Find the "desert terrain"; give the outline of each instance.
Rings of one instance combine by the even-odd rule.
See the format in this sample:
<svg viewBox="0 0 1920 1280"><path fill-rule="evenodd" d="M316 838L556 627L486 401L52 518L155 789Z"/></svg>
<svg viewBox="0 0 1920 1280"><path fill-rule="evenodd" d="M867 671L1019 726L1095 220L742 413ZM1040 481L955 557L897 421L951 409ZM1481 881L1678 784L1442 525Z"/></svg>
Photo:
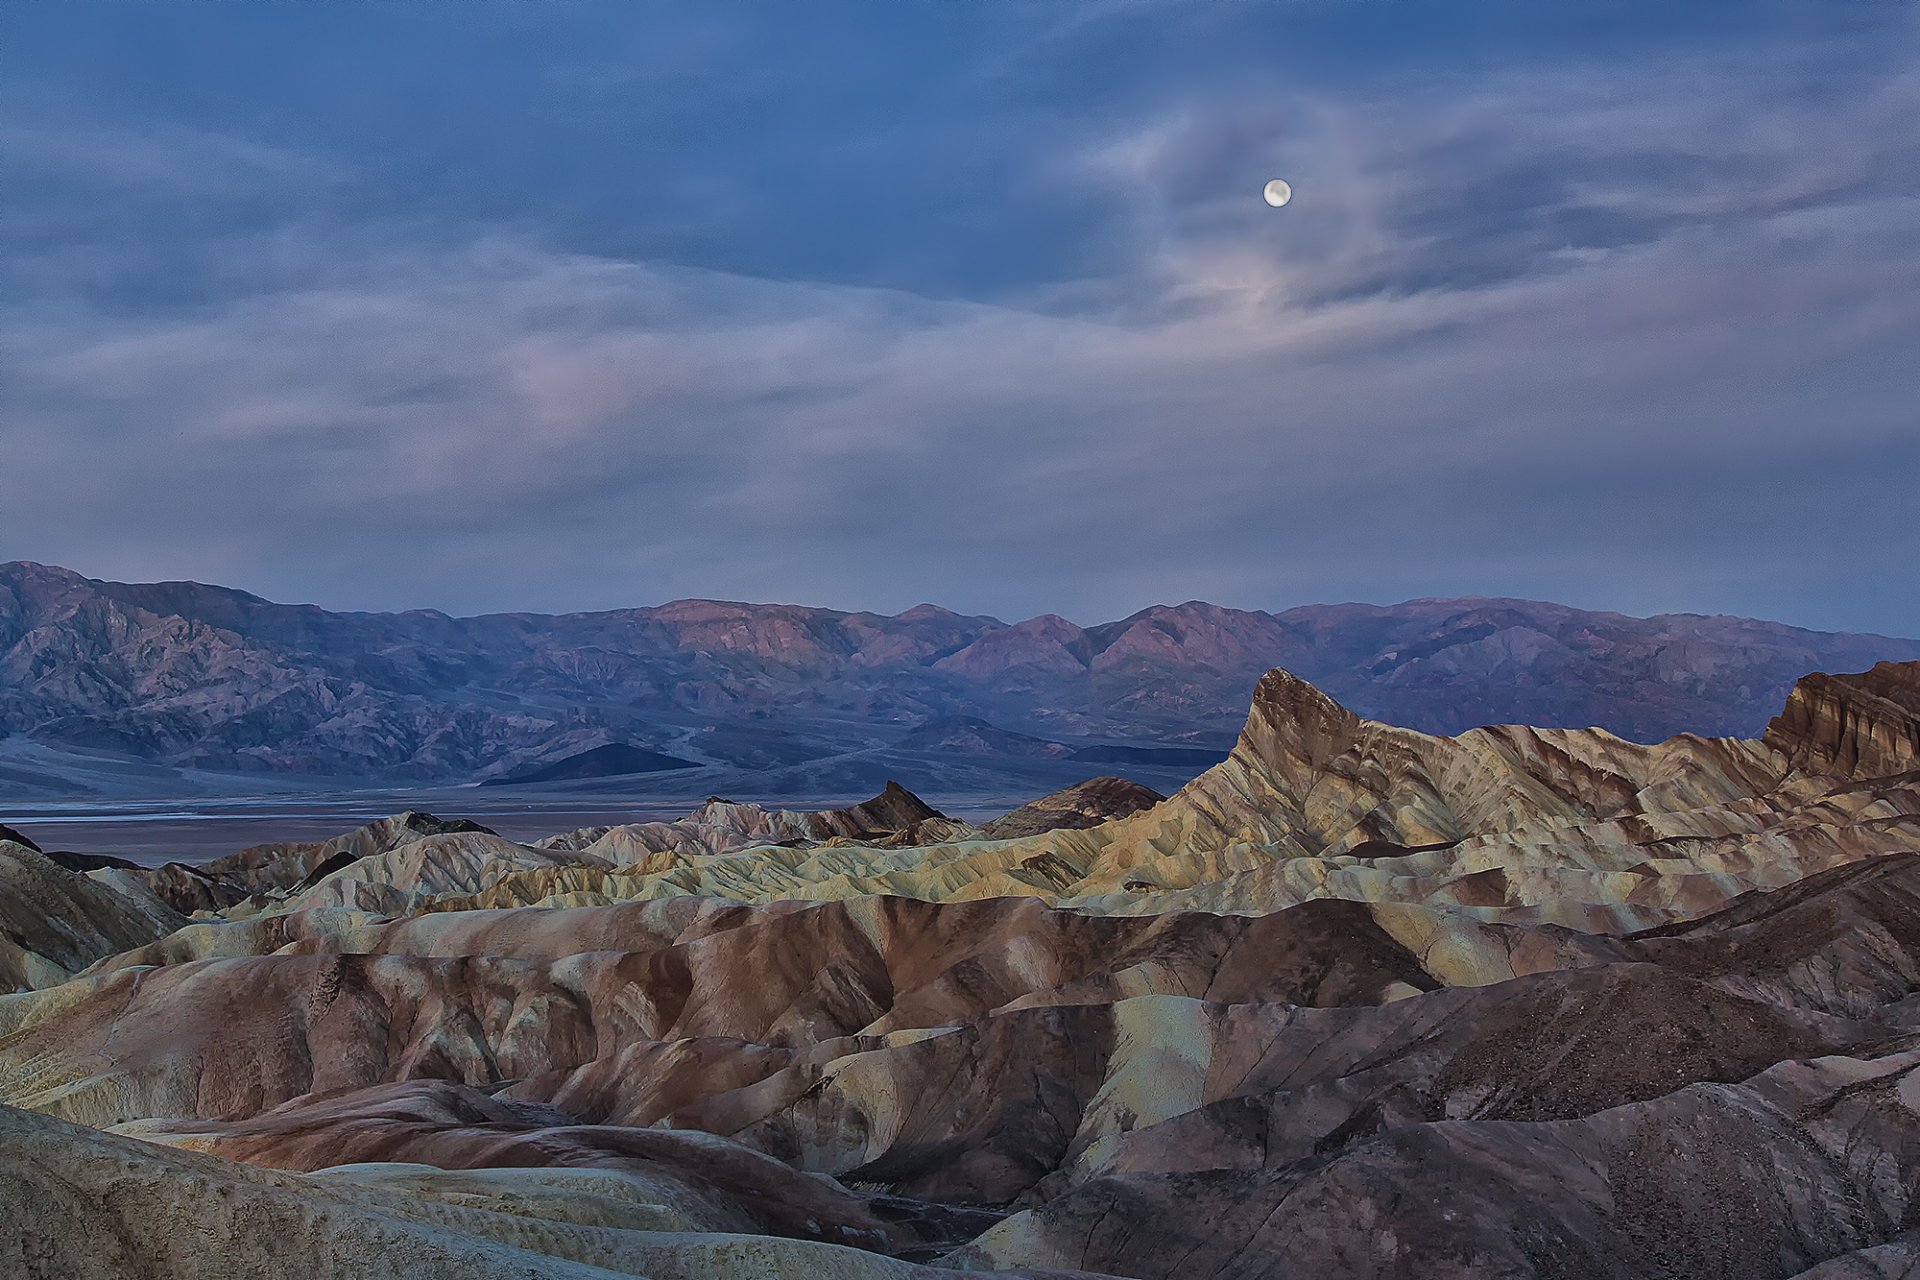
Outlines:
<svg viewBox="0 0 1920 1280"><path fill-rule="evenodd" d="M1229 756L1168 796L1118 777L1093 778L988 822L953 818L896 783L861 804L809 812L714 800L672 820L604 824L517 841L466 818L406 812L335 837L156 867L36 847L22 831L0 831L0 1126L0 1265L19 1276L496 1275L679 1277L1001 1275L1222 1276L1892 1277L1920 1262L1920 663L1883 663L1863 673L1803 677L1759 737L1634 741L1603 731L1511 726L1435 735L1364 719L1290 671L1266 674Z"/></svg>

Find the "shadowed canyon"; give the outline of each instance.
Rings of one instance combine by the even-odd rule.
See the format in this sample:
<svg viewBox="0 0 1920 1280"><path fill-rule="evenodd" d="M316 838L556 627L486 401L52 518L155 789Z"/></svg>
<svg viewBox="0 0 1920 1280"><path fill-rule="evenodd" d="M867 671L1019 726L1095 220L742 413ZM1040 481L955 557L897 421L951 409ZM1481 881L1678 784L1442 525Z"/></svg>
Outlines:
<svg viewBox="0 0 1920 1280"><path fill-rule="evenodd" d="M1286 669L1261 677L1232 753L1168 797L1119 777L1092 778L980 826L948 816L897 783L854 807L791 811L714 799L684 816L510 840L473 821L408 812L337 837L152 868L36 847L27 833L0 829L0 1154L0 1273L36 1277L256 1276L1033 1277L1897 1277L1920 1264L1920 663L1884 662L1858 674L1804 676L1758 735L1637 741L1602 730L1504 725L1439 735L1366 719Z"/></svg>

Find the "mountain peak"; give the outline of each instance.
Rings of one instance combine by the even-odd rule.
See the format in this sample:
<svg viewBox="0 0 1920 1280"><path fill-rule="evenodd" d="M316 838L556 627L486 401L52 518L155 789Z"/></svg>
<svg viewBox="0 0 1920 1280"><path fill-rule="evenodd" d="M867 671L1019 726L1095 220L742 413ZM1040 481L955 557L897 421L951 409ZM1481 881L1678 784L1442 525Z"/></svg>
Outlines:
<svg viewBox="0 0 1920 1280"><path fill-rule="evenodd" d="M1286 758L1317 769L1350 749L1357 738L1363 720L1310 682L1282 668L1274 668L1262 677L1255 690L1249 716L1235 753L1249 753L1255 760L1270 764Z"/></svg>

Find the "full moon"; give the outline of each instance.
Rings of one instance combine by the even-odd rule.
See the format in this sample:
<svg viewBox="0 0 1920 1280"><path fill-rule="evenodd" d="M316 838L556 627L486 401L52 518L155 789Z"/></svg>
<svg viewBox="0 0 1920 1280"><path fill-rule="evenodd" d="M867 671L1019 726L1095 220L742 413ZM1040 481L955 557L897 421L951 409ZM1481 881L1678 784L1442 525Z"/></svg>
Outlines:
<svg viewBox="0 0 1920 1280"><path fill-rule="evenodd" d="M1290 201L1293 193L1290 184L1283 180L1275 178L1265 185L1263 192L1264 200L1271 206L1277 208L1284 206Z"/></svg>

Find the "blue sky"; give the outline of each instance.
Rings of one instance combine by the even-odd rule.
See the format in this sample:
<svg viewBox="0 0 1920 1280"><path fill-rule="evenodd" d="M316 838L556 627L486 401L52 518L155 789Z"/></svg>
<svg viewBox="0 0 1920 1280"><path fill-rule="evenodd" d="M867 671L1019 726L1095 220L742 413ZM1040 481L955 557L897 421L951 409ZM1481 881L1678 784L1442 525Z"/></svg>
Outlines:
<svg viewBox="0 0 1920 1280"><path fill-rule="evenodd" d="M1743 612L1817 626L1920 634L1914 501L1920 451L1920 21L1904 3L1430 4L1417 0L918 0L881 4L15 4L0 24L0 552L123 579L192 577L335 607L568 610L701 595L898 610L924 599L1009 617L1054 610L1086 623L1194 596L1245 607L1475 593L1525 595L1629 611ZM1284 211L1258 199L1276 174L1298 191Z"/></svg>

